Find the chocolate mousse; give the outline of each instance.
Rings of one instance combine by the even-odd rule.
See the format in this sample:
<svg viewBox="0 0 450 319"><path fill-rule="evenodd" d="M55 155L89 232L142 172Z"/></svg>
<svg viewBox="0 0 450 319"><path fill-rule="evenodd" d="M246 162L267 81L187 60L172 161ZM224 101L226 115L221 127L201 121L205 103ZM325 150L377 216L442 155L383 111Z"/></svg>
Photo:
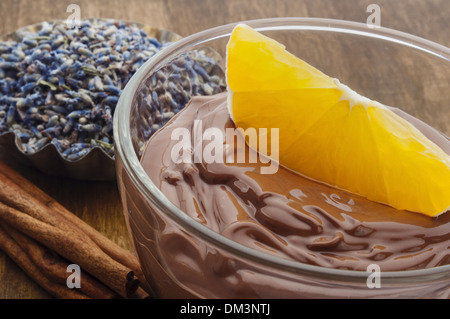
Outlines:
<svg viewBox="0 0 450 319"><path fill-rule="evenodd" d="M184 148L182 156L184 160L174 161L173 150L181 142L173 136L174 129L185 128L190 132L198 130L193 123L200 123L202 132L209 128L216 128L225 137L227 128L235 128L227 108L227 94L223 93L210 97L196 97L164 127L151 137L141 160L144 169L154 183L170 201L195 220L227 238L267 254L297 262L329 268L365 271L369 265L376 264L383 271L397 271L429 268L450 264L450 213L445 213L435 218L408 211L400 211L390 207L309 179L281 166L272 174L261 174L261 168L272 164L260 159L255 163L231 163L226 159L241 150L249 157L256 152L244 143L234 143L232 147L227 147L225 139L220 142L224 147L223 161L208 162L196 159L194 154L199 144L204 151L212 141L196 141L203 136L191 134L188 147ZM251 297L257 296L251 285L241 285L240 280L226 279L235 268L225 257L218 258L192 243L183 232L169 227L158 243L162 251L167 251L167 265L178 265L170 270L180 281L204 291L204 296ZM446 151L450 150L450 140L420 121L409 118L407 114L399 110L394 110L398 114L407 118ZM262 276L256 286L272 285ZM198 280L217 284L213 288L205 288L208 284L200 284ZM282 289L288 295L289 288L286 284Z"/></svg>

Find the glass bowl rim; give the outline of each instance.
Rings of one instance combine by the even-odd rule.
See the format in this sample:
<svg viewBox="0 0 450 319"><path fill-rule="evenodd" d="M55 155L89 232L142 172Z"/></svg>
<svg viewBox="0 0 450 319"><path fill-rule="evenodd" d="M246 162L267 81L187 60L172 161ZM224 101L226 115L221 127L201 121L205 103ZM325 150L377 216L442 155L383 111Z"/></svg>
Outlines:
<svg viewBox="0 0 450 319"><path fill-rule="evenodd" d="M337 280L354 281L366 280L370 274L366 271L336 269L302 263L295 261L281 258L258 251L227 238L191 218L167 199L146 174L136 154L132 143L130 127L130 113L136 93L143 81L152 69L165 59L174 55L185 48L223 37L229 37L234 26L240 23L245 23L260 31L290 30L327 31L352 34L376 38L415 48L443 59L450 63L450 48L423 38L400 31L379 26L374 27L364 23L342 20L318 18L294 17L281 17L250 20L231 23L211 28L185 37L173 43L156 54L140 67L128 83L121 95L115 111L113 123L116 156L120 158L121 162L129 177L141 193L157 207L163 213L178 224L182 229L214 246L224 250L231 254L276 270L283 270L290 273ZM391 283L403 283L427 281L431 279L450 278L450 265L422 269L398 271L382 271L382 279Z"/></svg>

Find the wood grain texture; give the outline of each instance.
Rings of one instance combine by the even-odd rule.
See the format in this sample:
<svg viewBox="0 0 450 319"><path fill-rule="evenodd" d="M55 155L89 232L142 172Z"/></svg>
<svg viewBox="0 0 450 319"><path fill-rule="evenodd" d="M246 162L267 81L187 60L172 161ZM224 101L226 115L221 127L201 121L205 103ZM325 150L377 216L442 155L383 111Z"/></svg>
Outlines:
<svg viewBox="0 0 450 319"><path fill-rule="evenodd" d="M447 20L450 15L450 2L446 0L338 0L204 0L26 0L1 0L0 5L0 34L5 34L30 24L58 19L65 19L70 15L65 10L70 3L77 3L81 9L81 18L111 18L135 21L170 30L184 36L215 26L244 20L273 17L316 17L349 20L365 23L369 15L366 11L368 4L375 3L381 7L381 25L423 37L449 47L450 43L450 33ZM0 148L0 159L8 163L70 210L123 247L132 250L132 246L128 235L122 214L122 208L116 184L103 182L85 182L47 176L29 167L22 166L11 159ZM32 281L6 256L0 251L0 299L19 298L51 298Z"/></svg>

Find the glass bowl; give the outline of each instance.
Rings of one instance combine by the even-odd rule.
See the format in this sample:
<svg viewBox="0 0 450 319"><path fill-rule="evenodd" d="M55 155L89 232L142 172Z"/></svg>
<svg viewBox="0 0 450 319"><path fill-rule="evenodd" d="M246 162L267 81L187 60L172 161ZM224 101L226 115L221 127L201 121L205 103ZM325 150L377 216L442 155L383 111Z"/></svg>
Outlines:
<svg viewBox="0 0 450 319"><path fill-rule="evenodd" d="M212 70L218 77L223 76L225 49L230 33L236 24L229 24L195 34L178 41L156 55L139 69L122 93L114 119L114 131L117 177L127 225L146 277L158 297L165 298L448 298L450 294L450 265L426 269L383 272L379 276L379 285L370 284L374 274L372 270L360 271L328 268L305 264L263 253L233 241L215 232L188 216L165 197L148 176L139 161L145 143L147 126L141 119L149 107L145 97L152 93L151 80L168 66L187 54L207 49L221 67ZM450 134L448 103L450 99L450 49L415 36L389 29L349 21L309 18L275 18L245 21L251 26L286 45L289 51L362 94L384 104L398 107L429 124L445 134Z"/></svg>

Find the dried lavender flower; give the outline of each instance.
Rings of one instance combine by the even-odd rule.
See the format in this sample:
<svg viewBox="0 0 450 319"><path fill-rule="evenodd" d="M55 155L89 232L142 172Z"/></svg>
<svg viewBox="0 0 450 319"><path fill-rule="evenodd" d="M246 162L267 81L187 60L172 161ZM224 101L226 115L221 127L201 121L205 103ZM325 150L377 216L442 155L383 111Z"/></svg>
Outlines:
<svg viewBox="0 0 450 319"><path fill-rule="evenodd" d="M129 63L125 56L142 54L142 59L152 57L142 53L157 52L165 46L137 27L114 21L99 20L94 23L90 21L83 21L80 27L71 29L63 22L43 23L40 32L24 31L20 41L0 41L0 134L13 131L13 125L20 125L22 133L16 135L24 145L21 149L26 153L34 153L51 141L65 157L64 150L70 148L69 137L72 144L84 145L87 151L90 147L89 140L96 139L107 141L96 145L104 150L109 156L114 157L112 135L111 130L102 128L112 126L112 117L119 95L141 62ZM87 153L82 150L69 153L71 160L79 159L73 154L83 155ZM74 125L73 117L82 118L80 125ZM107 58L106 64L102 67L96 61ZM119 65L110 66L110 55Z"/></svg>
<svg viewBox="0 0 450 319"><path fill-rule="evenodd" d="M0 135L9 132L14 132L21 143L21 150L27 154L35 153L51 142L63 157L70 161L78 160L95 147L100 147L109 157L114 158L112 119L120 94L134 73L143 63L170 43L160 43L156 38L148 36L145 31L135 26L111 20L99 20L94 22L86 20L77 28L70 28L63 22L43 23L40 32L23 31L20 41L0 41ZM206 55L204 51L198 50L184 55L173 64L158 71L148 84L148 93L141 111L146 115L142 121L146 122L138 133L141 147L149 137L187 104L191 96L200 94L209 95L223 91L225 87L223 72L216 72L219 68L216 60Z"/></svg>

